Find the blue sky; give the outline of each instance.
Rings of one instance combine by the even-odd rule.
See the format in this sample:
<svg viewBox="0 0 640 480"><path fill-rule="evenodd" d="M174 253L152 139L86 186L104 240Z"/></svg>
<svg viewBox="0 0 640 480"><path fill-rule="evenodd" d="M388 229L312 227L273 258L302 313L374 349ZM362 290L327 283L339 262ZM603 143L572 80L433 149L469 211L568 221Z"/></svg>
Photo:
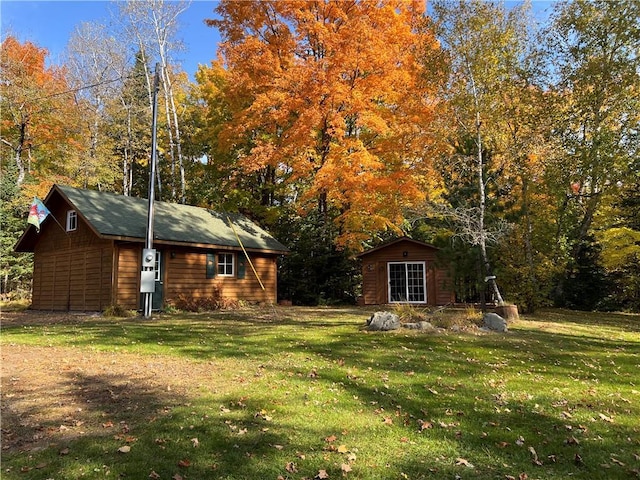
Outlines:
<svg viewBox="0 0 640 480"><path fill-rule="evenodd" d="M83 22L92 22L108 24L111 16L110 11L116 9L112 2L83 0L73 1L61 1L57 0L43 1L13 0L0 0L1 33L3 38L8 34L16 36L21 42L30 41L40 47L46 48L49 52L48 60L50 64L60 64L67 43L76 26ZM216 4L214 0L197 0L192 2L188 10L180 16L181 29L177 38L184 42L186 50L177 55L177 60L181 62L183 68L192 78L199 64L207 64L216 57L216 49L219 39L218 30L204 25L204 19L213 17L213 10Z"/></svg>
<svg viewBox="0 0 640 480"><path fill-rule="evenodd" d="M113 2L85 0L65 1L58 0L40 1L18 0L0 0L1 33L3 38L8 34L16 36L21 42L30 41L40 47L45 47L49 51L48 64L61 64L66 45L75 27L82 22L94 22L107 24L111 18L110 11L115 9ZM184 42L186 50L178 54L178 60L192 80L199 64L207 64L216 57L216 47L220 40L217 30L204 24L204 19L213 17L213 10L216 5L216 0L194 0L187 11L180 16L181 29L177 38ZM538 20L544 20L549 13L554 2L549 0L533 0L533 12ZM506 5L518 3L518 1L508 0Z"/></svg>

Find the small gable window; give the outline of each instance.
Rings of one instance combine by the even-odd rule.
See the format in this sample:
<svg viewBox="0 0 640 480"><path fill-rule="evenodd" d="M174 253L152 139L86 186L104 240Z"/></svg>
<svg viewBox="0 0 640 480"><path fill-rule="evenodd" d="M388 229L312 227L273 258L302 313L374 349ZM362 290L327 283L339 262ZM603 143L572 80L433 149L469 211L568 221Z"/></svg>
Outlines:
<svg viewBox="0 0 640 480"><path fill-rule="evenodd" d="M234 276L234 255L230 253L219 253L217 259L217 271L218 275L223 276Z"/></svg>
<svg viewBox="0 0 640 480"><path fill-rule="evenodd" d="M74 210L69 210L68 212L67 210L66 223L66 231L68 232L77 230L77 212Z"/></svg>

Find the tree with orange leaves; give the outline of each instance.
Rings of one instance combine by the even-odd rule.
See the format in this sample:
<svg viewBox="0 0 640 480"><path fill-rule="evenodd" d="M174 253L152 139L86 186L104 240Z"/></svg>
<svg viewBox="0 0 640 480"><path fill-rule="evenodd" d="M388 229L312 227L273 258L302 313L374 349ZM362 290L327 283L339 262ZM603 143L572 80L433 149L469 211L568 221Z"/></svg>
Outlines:
<svg viewBox="0 0 640 480"><path fill-rule="evenodd" d="M69 144L75 145L73 138L74 129L72 123L75 109L74 96L68 92L68 86L60 69L45 67L47 51L29 42L21 43L13 37L9 36L0 44L0 56L2 79L0 86L1 112L0 150L4 165L16 165L16 183L19 187L24 182L26 173L30 170L37 151L46 152L39 160L54 163L58 160L62 160Z"/></svg>
<svg viewBox="0 0 640 480"><path fill-rule="evenodd" d="M207 23L219 29L223 39L217 69L222 65L226 76L224 94L231 118L220 133L219 143L235 153L239 167L243 172L270 171L274 182L288 184L302 211L316 210L327 220L337 222L339 245L356 249L373 233L398 228L404 207L423 198L429 172L428 152L433 146L431 123L437 103L428 81L429 74L420 59L424 52L439 48L425 20L424 2L407 0L369 2L347 1L222 1L216 10L221 18Z"/></svg>

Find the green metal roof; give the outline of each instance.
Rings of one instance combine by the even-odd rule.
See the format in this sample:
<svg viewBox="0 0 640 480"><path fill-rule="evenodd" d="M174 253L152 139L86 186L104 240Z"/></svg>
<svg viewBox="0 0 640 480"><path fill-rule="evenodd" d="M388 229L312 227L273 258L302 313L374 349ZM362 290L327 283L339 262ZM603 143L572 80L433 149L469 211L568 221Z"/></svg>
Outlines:
<svg viewBox="0 0 640 480"><path fill-rule="evenodd" d="M266 250L281 253L289 250L264 230L241 214L224 214L199 207L156 201L154 205L154 240L180 243L241 248L233 230L229 224L230 220L246 249ZM57 185L53 187L58 189L75 208L100 236L138 238L144 240L146 235L148 200L146 199Z"/></svg>

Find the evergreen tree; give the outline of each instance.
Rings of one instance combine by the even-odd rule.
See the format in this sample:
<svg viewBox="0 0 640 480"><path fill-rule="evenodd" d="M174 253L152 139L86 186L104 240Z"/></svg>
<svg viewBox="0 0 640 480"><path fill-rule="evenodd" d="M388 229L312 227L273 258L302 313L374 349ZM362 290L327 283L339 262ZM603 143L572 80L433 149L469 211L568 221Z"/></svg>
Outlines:
<svg viewBox="0 0 640 480"><path fill-rule="evenodd" d="M119 158L122 175L122 191L124 195L146 197L148 192L148 169L151 152L151 127L152 123L149 90L147 83L146 68L142 52L137 52L135 62L124 81L120 97L114 100L109 107L110 115L108 134L113 145L114 154Z"/></svg>
<svg viewBox="0 0 640 480"><path fill-rule="evenodd" d="M25 205L30 201L22 195L16 181L18 174L16 167L5 168L0 176L0 295L12 297L25 297L29 294L32 275L32 254L13 252L15 244L26 227Z"/></svg>

